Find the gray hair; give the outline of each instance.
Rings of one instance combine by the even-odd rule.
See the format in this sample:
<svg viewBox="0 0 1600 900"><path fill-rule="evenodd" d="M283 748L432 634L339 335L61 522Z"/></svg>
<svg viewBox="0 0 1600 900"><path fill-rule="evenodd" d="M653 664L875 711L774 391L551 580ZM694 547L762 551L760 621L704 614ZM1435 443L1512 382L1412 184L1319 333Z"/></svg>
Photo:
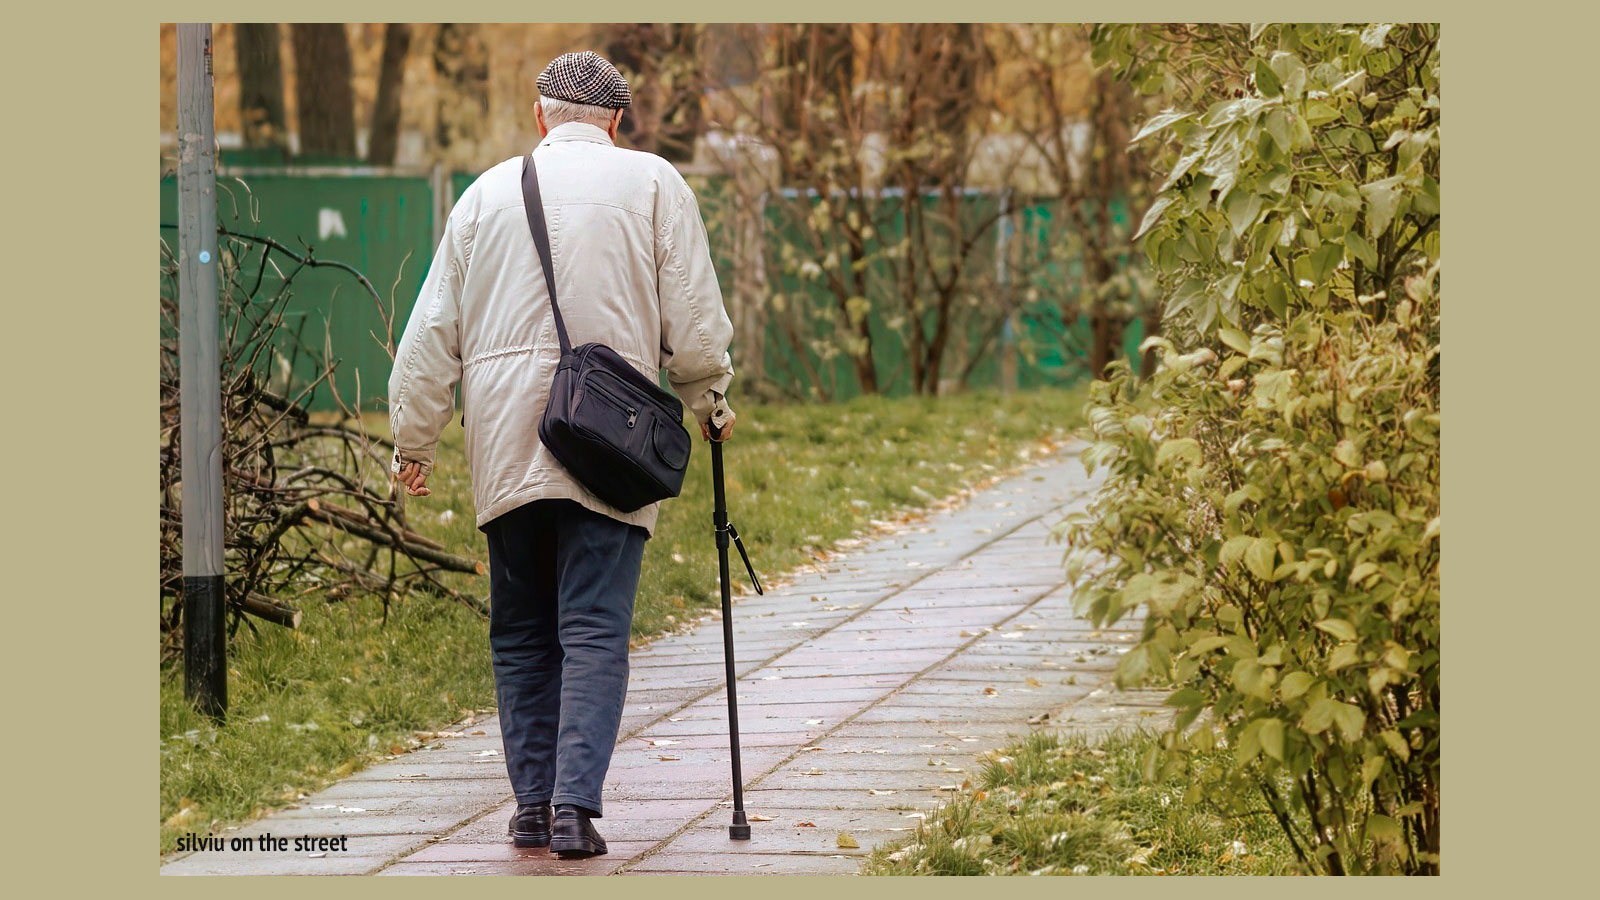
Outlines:
<svg viewBox="0 0 1600 900"><path fill-rule="evenodd" d="M547 96L541 96L539 101L542 107L546 125L551 128L570 122L582 122L602 128L607 128L617 110L595 105L582 104Z"/></svg>

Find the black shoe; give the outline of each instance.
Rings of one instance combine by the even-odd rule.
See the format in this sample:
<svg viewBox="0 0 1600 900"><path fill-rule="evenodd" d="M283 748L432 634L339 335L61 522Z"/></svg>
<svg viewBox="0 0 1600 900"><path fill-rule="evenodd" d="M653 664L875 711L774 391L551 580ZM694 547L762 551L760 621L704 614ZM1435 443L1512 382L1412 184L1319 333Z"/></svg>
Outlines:
<svg viewBox="0 0 1600 900"><path fill-rule="evenodd" d="M551 807L547 804L519 804L511 820L508 831L512 838L514 846L520 848L537 848L549 846L551 839Z"/></svg>
<svg viewBox="0 0 1600 900"><path fill-rule="evenodd" d="M607 853L606 843L593 826L590 814L581 808L566 803L556 806L549 844L550 850L564 859L578 859Z"/></svg>

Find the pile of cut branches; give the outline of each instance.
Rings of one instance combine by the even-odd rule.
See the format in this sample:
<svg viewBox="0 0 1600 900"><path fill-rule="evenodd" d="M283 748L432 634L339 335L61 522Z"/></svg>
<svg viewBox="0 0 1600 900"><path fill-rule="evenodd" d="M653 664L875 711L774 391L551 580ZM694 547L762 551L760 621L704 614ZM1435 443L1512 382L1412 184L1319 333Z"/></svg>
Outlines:
<svg viewBox="0 0 1600 900"><path fill-rule="evenodd" d="M396 492L388 476L392 444L368 432L357 407L341 396L333 376L338 363L325 330L318 342L287 326L284 313L297 277L317 266L344 271L381 312L384 333L373 335L393 354L392 308L361 273L347 264L316 258L311 247L293 249L271 238L219 229L224 500L225 582L233 633L242 623L253 631L257 620L295 629L306 602L338 602L363 593L381 598L386 619L390 603L412 591L456 601L486 614L484 603L444 583L442 573L484 574L484 563L450 553L443 545L416 532L406 521L403 492ZM161 248L160 604L163 660L181 652L183 601L177 258L165 238ZM332 397L336 411L311 412L309 400L319 388Z"/></svg>

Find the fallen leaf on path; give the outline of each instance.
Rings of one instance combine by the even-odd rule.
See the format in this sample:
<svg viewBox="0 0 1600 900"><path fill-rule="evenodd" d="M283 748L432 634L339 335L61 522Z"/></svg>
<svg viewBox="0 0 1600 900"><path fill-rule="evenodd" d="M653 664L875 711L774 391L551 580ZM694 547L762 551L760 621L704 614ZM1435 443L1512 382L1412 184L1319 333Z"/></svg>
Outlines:
<svg viewBox="0 0 1600 900"><path fill-rule="evenodd" d="M814 822L806 821L795 823L794 827L798 827L813 828L817 827Z"/></svg>
<svg viewBox="0 0 1600 900"><path fill-rule="evenodd" d="M1026 684L1032 687L1038 687L1042 686L1042 682L1037 679L1029 676L1026 680Z"/></svg>
<svg viewBox="0 0 1600 900"><path fill-rule="evenodd" d="M774 818L758 814L752 814L748 817L751 822L760 822L773 821Z"/></svg>
<svg viewBox="0 0 1600 900"><path fill-rule="evenodd" d="M859 849L860 846L854 837L847 833L840 833L836 839L836 843L839 848L848 849Z"/></svg>
<svg viewBox="0 0 1600 900"><path fill-rule="evenodd" d="M998 693L997 689L991 686L989 687L985 687L983 691L984 695L994 695Z"/></svg>
<svg viewBox="0 0 1600 900"><path fill-rule="evenodd" d="M681 757L668 755L658 755L657 758L662 761L677 761L681 760Z"/></svg>

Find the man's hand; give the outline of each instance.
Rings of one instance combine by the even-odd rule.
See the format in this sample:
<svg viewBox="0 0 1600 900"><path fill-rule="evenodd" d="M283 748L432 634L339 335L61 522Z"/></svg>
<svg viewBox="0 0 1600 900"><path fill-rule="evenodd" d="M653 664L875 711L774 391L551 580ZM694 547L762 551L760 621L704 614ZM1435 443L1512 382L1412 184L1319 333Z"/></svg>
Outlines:
<svg viewBox="0 0 1600 900"><path fill-rule="evenodd" d="M427 475L423 474L421 463L411 462L403 465L395 477L396 481L403 485L410 496L428 496L432 493L426 486Z"/></svg>
<svg viewBox="0 0 1600 900"><path fill-rule="evenodd" d="M715 440L720 443L728 440L731 436L737 416L732 410L728 410L727 418L722 426L719 436ZM713 440L711 433L711 426L709 422L701 422L702 436L709 441Z"/></svg>

